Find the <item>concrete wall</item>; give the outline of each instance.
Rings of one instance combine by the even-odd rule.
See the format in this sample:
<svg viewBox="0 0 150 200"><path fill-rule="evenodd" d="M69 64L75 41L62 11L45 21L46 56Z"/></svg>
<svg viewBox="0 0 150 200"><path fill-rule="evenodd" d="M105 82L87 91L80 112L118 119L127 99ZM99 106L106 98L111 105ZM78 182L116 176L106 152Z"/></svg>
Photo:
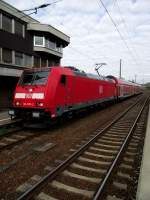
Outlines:
<svg viewBox="0 0 150 200"><path fill-rule="evenodd" d="M0 109L2 109L10 107L12 103L12 100L15 88L18 81L18 78L12 77L6 77L0 76Z"/></svg>

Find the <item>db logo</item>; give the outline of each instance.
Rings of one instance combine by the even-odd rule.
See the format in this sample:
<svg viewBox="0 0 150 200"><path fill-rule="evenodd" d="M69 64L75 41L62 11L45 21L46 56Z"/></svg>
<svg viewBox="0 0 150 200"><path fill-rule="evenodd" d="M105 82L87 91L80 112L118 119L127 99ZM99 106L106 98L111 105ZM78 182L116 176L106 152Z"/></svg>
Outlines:
<svg viewBox="0 0 150 200"><path fill-rule="evenodd" d="M32 98L32 94L26 94L25 98Z"/></svg>
<svg viewBox="0 0 150 200"><path fill-rule="evenodd" d="M99 86L99 94L103 94L103 86Z"/></svg>

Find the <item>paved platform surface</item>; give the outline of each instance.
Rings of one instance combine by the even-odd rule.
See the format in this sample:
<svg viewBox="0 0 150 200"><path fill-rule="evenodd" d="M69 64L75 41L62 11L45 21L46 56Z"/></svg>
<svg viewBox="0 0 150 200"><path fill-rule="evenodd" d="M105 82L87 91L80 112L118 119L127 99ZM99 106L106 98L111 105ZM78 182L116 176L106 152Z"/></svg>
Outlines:
<svg viewBox="0 0 150 200"><path fill-rule="evenodd" d="M149 109L148 120L146 132L145 144L144 145L143 157L142 162L140 175L139 180L138 186L137 197L136 199L139 200L150 200L150 107Z"/></svg>
<svg viewBox="0 0 150 200"><path fill-rule="evenodd" d="M6 111L0 111L0 124L2 124L10 120L10 116L8 114L8 110L4 110Z"/></svg>

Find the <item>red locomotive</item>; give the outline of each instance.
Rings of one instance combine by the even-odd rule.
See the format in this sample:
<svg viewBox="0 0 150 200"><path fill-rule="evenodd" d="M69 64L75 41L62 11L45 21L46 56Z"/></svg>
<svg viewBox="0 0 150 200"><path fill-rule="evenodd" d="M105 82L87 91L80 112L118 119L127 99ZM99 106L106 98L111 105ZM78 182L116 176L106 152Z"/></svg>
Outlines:
<svg viewBox="0 0 150 200"><path fill-rule="evenodd" d="M48 68L43 68L39 69L25 70L20 79L18 83L14 94L13 107L9 112L10 117L17 117L27 119L49 119L55 118L64 114L76 111L83 108L92 106L104 102L116 100L140 93L141 89L140 85L133 83L123 81L111 76L101 78L90 74L88 74L73 67L52 67Z"/></svg>

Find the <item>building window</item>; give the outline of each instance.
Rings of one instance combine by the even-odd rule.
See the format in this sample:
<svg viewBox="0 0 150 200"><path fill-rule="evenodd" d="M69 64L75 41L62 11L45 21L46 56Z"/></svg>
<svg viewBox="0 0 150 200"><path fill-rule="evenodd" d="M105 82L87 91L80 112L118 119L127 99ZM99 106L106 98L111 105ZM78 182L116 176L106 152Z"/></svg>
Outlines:
<svg viewBox="0 0 150 200"><path fill-rule="evenodd" d="M2 29L2 13L0 13L0 29Z"/></svg>
<svg viewBox="0 0 150 200"><path fill-rule="evenodd" d="M2 15L2 29L4 30L12 33L12 19L4 15Z"/></svg>
<svg viewBox="0 0 150 200"><path fill-rule="evenodd" d="M55 66L60 66L60 62L58 61L56 61Z"/></svg>
<svg viewBox="0 0 150 200"><path fill-rule="evenodd" d="M34 67L40 67L40 57L34 57Z"/></svg>
<svg viewBox="0 0 150 200"><path fill-rule="evenodd" d="M2 61L5 63L12 63L12 50L6 49L3 48L2 51Z"/></svg>
<svg viewBox="0 0 150 200"><path fill-rule="evenodd" d="M53 64L55 63L51 60L48 60L48 67L55 65Z"/></svg>
<svg viewBox="0 0 150 200"><path fill-rule="evenodd" d="M40 46L44 47L45 46L44 42L45 44L44 40L45 42L45 38L40 36L34 36L34 46Z"/></svg>
<svg viewBox="0 0 150 200"><path fill-rule="evenodd" d="M45 39L45 47L48 48L49 48L49 40L47 39Z"/></svg>
<svg viewBox="0 0 150 200"><path fill-rule="evenodd" d="M58 52L62 53L63 51L62 52L63 48L61 44L60 46L57 46L56 49Z"/></svg>
<svg viewBox="0 0 150 200"><path fill-rule="evenodd" d="M18 36L23 36L23 24L19 23L21 22L15 21L15 34L20 35Z"/></svg>
<svg viewBox="0 0 150 200"><path fill-rule="evenodd" d="M21 66L23 66L23 54L20 52L15 52L15 64Z"/></svg>
<svg viewBox="0 0 150 200"><path fill-rule="evenodd" d="M0 48L0 63L2 60L2 48Z"/></svg>
<svg viewBox="0 0 150 200"><path fill-rule="evenodd" d="M23 25L23 36L25 39L25 25Z"/></svg>
<svg viewBox="0 0 150 200"><path fill-rule="evenodd" d="M47 48L56 50L56 43L51 41L48 39L46 39L45 42L46 49Z"/></svg>
<svg viewBox="0 0 150 200"><path fill-rule="evenodd" d="M28 55L25 54L24 57L24 66L27 67L31 67L32 65L32 56Z"/></svg>
<svg viewBox="0 0 150 200"><path fill-rule="evenodd" d="M47 60L42 58L41 61L41 67L47 67Z"/></svg>
<svg viewBox="0 0 150 200"><path fill-rule="evenodd" d="M54 49L55 51L56 47L56 43L55 43L51 41L49 41L49 47L50 49Z"/></svg>
<svg viewBox="0 0 150 200"><path fill-rule="evenodd" d="M59 52L62 53L62 46L58 46L57 47L56 42L52 41L47 38L46 38L43 36L34 36L34 46L46 47L46 48L54 50Z"/></svg>

